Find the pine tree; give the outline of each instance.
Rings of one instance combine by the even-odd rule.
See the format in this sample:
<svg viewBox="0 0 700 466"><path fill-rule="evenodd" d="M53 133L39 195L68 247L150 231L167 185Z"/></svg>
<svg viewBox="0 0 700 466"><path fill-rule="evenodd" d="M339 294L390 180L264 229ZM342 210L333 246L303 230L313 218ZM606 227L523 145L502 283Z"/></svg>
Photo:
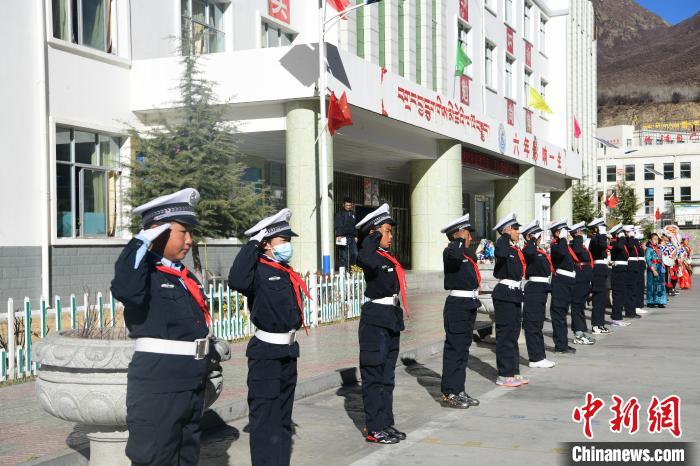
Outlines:
<svg viewBox="0 0 700 466"><path fill-rule="evenodd" d="M618 202L617 207L608 210L608 216L616 221L607 223L611 226L618 223L627 224L634 224L636 214L642 203L637 200L634 188L622 181L616 185L615 191Z"/></svg>
<svg viewBox="0 0 700 466"><path fill-rule="evenodd" d="M584 220L587 224L593 220L596 214L593 190L589 187L579 182L573 185L572 189L573 205L573 225Z"/></svg>
<svg viewBox="0 0 700 466"><path fill-rule="evenodd" d="M159 113L148 129L141 132L132 127L131 134L137 157L131 168L131 185L129 198L132 206L138 205L156 197L188 187L197 188L201 197L196 209L200 226L195 232L195 243L193 247L193 260L197 271L202 274L197 244L202 238L227 238L239 235L271 210L268 200L268 190L261 185L242 180L246 168L237 149L236 127L224 118L225 107L218 102L213 91L214 83L204 78L200 69L197 54L184 53L181 60L182 73L179 84L180 99L169 114ZM182 50L191 49L183 44Z"/></svg>

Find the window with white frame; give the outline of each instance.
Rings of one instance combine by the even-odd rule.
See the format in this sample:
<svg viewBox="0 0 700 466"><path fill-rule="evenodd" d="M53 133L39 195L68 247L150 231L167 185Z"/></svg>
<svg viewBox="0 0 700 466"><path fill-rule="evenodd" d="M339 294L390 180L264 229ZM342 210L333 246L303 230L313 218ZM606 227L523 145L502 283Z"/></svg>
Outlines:
<svg viewBox="0 0 700 466"><path fill-rule="evenodd" d="M515 98L513 90L513 86L514 80L513 78L514 60L506 55L505 66L505 73L504 90L505 96L513 100Z"/></svg>
<svg viewBox="0 0 700 466"><path fill-rule="evenodd" d="M181 0L181 36L183 40L183 46L188 47L190 51L197 55L202 54L222 52L225 50L225 37L223 20L226 4L203 0Z"/></svg>
<svg viewBox="0 0 700 466"><path fill-rule="evenodd" d="M505 22L510 25L513 25L513 0L504 0L504 8Z"/></svg>
<svg viewBox="0 0 700 466"><path fill-rule="evenodd" d="M467 55L471 58L471 53L469 49L470 37L470 27L458 20L458 44Z"/></svg>
<svg viewBox="0 0 700 466"><path fill-rule="evenodd" d="M526 0L525 0L523 4L523 34L525 39L530 39L531 27L532 3Z"/></svg>
<svg viewBox="0 0 700 466"><path fill-rule="evenodd" d="M93 48L108 53L116 53L116 42L115 38L116 28L116 19L114 5L114 0L52 0L52 21L53 37L59 39Z"/></svg>
<svg viewBox="0 0 700 466"><path fill-rule="evenodd" d="M691 188L692 187L689 186L685 187L680 187L680 201L685 202L687 202L691 201Z"/></svg>
<svg viewBox="0 0 700 466"><path fill-rule="evenodd" d="M487 87L495 88L496 79L494 66L495 46L488 42L486 42L485 49L484 69L485 73L485 82Z"/></svg>
<svg viewBox="0 0 700 466"><path fill-rule="evenodd" d="M546 53L546 32L547 18L540 14L539 33L539 48L542 53Z"/></svg>
<svg viewBox="0 0 700 466"><path fill-rule="evenodd" d="M523 102L525 107L529 106L529 99L530 89L532 77L532 72L526 69L524 70L523 89Z"/></svg>
<svg viewBox="0 0 700 466"><path fill-rule="evenodd" d="M281 27L275 24L264 21L263 20L261 28L261 47L265 48L272 47L276 47L290 45L294 39L294 34L282 30Z"/></svg>
<svg viewBox="0 0 700 466"><path fill-rule="evenodd" d="M117 206L119 167L119 157L122 141L121 137L64 127L56 127L56 225L57 237L62 238L107 237L115 235Z"/></svg>

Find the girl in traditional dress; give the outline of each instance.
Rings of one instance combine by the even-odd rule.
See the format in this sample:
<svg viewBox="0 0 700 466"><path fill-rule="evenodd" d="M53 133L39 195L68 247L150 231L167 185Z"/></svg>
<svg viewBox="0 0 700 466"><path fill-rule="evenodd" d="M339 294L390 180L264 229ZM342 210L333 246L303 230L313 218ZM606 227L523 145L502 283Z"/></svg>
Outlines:
<svg viewBox="0 0 700 466"><path fill-rule="evenodd" d="M680 266L682 273L678 284L681 289L690 289L692 282L691 248L688 244L688 237L684 237L679 248L680 255L679 256Z"/></svg>
<svg viewBox="0 0 700 466"><path fill-rule="evenodd" d="M664 308L667 301L665 283L664 265L662 261L662 253L659 247L659 235L656 233L652 233L648 242L645 254L645 259L647 266L647 307L651 308L655 307Z"/></svg>

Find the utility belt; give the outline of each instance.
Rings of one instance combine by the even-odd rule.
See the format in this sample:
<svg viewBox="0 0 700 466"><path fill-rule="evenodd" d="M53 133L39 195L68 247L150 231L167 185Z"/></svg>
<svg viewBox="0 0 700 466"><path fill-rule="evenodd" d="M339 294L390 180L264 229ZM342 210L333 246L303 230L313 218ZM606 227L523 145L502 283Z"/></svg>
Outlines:
<svg viewBox="0 0 700 466"><path fill-rule="evenodd" d="M458 297L468 298L472 298L477 299L479 294L479 290L477 289L475 290L450 290L449 296Z"/></svg>
<svg viewBox="0 0 700 466"><path fill-rule="evenodd" d="M628 261L612 261L613 266L626 266L628 265Z"/></svg>
<svg viewBox="0 0 700 466"><path fill-rule="evenodd" d="M520 288L522 282L518 281L509 279L501 279L498 283L506 286L512 289L516 289Z"/></svg>
<svg viewBox="0 0 700 466"><path fill-rule="evenodd" d="M532 276L530 277L524 281L525 283L529 282L544 283L550 283L551 281L551 277L536 276Z"/></svg>
<svg viewBox="0 0 700 466"><path fill-rule="evenodd" d="M571 278L575 278L576 274L574 271L569 271L562 269L556 269L556 274L566 276Z"/></svg>
<svg viewBox="0 0 700 466"><path fill-rule="evenodd" d="M143 352L174 355L190 356L197 360L204 359L209 353L209 345L210 341L208 337L189 341L170 340L153 338L140 338L136 339L135 348L135 352Z"/></svg>
<svg viewBox="0 0 700 466"><path fill-rule="evenodd" d="M293 345L296 341L296 330L292 330L288 332L282 333L276 333L268 332L258 329L257 328L254 334L256 338L264 342L272 344L283 345Z"/></svg>
<svg viewBox="0 0 700 466"><path fill-rule="evenodd" d="M645 259L642 257L629 257L628 261L640 261Z"/></svg>
<svg viewBox="0 0 700 466"><path fill-rule="evenodd" d="M400 304L399 296L398 295L394 295L392 296L374 299L371 300L372 303L394 306L399 306Z"/></svg>
<svg viewBox="0 0 700 466"><path fill-rule="evenodd" d="M600 260L594 260L594 264L607 265L608 265L609 261L606 259L602 259Z"/></svg>

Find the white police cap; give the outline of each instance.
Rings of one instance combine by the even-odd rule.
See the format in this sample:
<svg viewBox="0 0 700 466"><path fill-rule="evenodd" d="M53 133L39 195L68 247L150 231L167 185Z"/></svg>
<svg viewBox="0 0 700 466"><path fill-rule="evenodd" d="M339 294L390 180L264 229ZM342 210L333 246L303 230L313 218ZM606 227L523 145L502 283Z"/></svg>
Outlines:
<svg viewBox="0 0 700 466"><path fill-rule="evenodd" d="M395 225L396 223L391 217L389 204L385 203L378 208L364 217L361 221L356 224L356 229L361 230L369 230L380 226L385 223L389 223L391 225Z"/></svg>
<svg viewBox="0 0 700 466"><path fill-rule="evenodd" d="M200 198L199 192L193 188L186 188L171 194L161 196L133 209L133 213L142 216L142 225L146 227L154 223L175 221L179 223L191 225L199 225L196 216L195 207Z"/></svg>
<svg viewBox="0 0 700 466"><path fill-rule="evenodd" d="M618 233L623 227L622 224L617 224L610 228L610 234L614 234Z"/></svg>
<svg viewBox="0 0 700 466"><path fill-rule="evenodd" d="M526 226L522 227L520 231L523 236L524 237L530 234L534 235L539 232L542 232L539 221L535 219L528 224Z"/></svg>
<svg viewBox="0 0 700 466"><path fill-rule="evenodd" d="M567 219L563 218L565 219L561 219L551 222L549 226L550 231L554 231L566 228L568 229L567 223Z"/></svg>
<svg viewBox="0 0 700 466"><path fill-rule="evenodd" d="M592 227L591 228L600 226L605 225L605 220L602 216L591 221L588 225L588 227Z"/></svg>
<svg viewBox="0 0 700 466"><path fill-rule="evenodd" d="M634 225L625 225L622 227L625 232L633 232L635 228Z"/></svg>
<svg viewBox="0 0 700 466"><path fill-rule="evenodd" d="M441 230L441 233L451 234L457 231L466 229L471 232L475 231L474 230L469 221L470 214L468 212L467 214L453 221L446 226Z"/></svg>
<svg viewBox="0 0 700 466"><path fill-rule="evenodd" d="M516 213L510 213L499 221L493 229L494 230L500 232L507 227L511 227L515 229L519 229L520 225L517 220Z"/></svg>
<svg viewBox="0 0 700 466"><path fill-rule="evenodd" d="M264 238L283 237L288 237L299 236L293 232L289 224L289 220L292 215L291 210L287 208L284 208L277 213L261 220L254 226L243 233L247 236L253 236L264 228L268 231Z"/></svg>
<svg viewBox="0 0 700 466"><path fill-rule="evenodd" d="M583 229L586 228L586 222L584 221L582 221L570 227L571 232L575 232Z"/></svg>

